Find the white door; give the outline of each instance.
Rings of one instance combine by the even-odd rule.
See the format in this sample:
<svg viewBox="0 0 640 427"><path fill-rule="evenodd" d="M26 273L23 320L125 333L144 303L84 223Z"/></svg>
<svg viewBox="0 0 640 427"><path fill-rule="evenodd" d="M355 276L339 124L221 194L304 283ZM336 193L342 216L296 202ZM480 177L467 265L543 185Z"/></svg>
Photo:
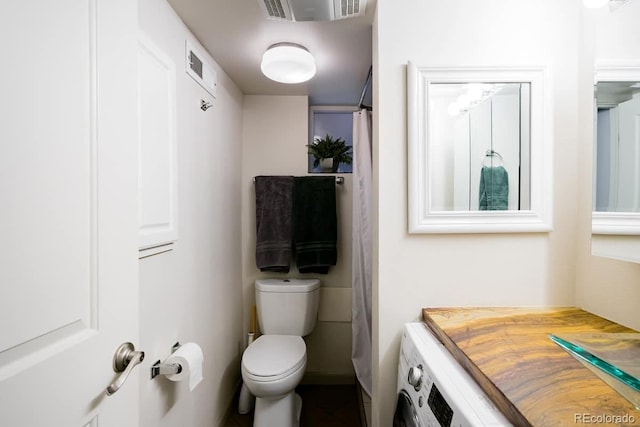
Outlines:
<svg viewBox="0 0 640 427"><path fill-rule="evenodd" d="M612 151L616 153L615 164L612 166L617 173L617 180L612 181L618 186L615 194L617 198L612 210L618 212L640 212L640 167L640 97L636 96L634 98L618 105L619 134L617 139L612 140L616 148Z"/></svg>
<svg viewBox="0 0 640 427"><path fill-rule="evenodd" d="M138 341L137 223L137 80L136 58L137 2L129 0L33 0L1 2L0 10L0 427L33 427L136 426L138 422L138 375L148 364L139 364L118 392L107 397L104 389L119 376L111 369L114 352L123 341Z"/></svg>

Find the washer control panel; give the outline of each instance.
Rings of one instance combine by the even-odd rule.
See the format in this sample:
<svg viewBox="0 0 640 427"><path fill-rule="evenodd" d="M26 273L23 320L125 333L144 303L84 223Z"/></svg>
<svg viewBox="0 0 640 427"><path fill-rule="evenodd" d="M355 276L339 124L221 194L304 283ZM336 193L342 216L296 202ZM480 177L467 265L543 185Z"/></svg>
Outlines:
<svg viewBox="0 0 640 427"><path fill-rule="evenodd" d="M407 380L410 385L414 387L415 391L419 391L422 386L423 368L422 364L417 366L410 367Z"/></svg>
<svg viewBox="0 0 640 427"><path fill-rule="evenodd" d="M424 323L407 323L403 331L398 372L398 393L403 393L409 398L419 420L419 426L438 427L511 426L502 413L494 407L492 403L471 377L466 373L462 367L426 327Z"/></svg>

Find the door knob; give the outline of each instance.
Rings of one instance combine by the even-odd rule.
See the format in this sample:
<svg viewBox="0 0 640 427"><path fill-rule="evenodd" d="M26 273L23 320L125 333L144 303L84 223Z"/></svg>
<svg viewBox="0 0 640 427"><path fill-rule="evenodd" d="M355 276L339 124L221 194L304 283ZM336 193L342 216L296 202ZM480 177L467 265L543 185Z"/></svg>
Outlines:
<svg viewBox="0 0 640 427"><path fill-rule="evenodd" d="M141 363L144 359L144 351L135 351L135 348L133 344L129 342L125 342L118 347L114 355L113 362L113 368L116 373L122 373L111 385L109 385L106 390L106 394L110 396L117 392L126 380L134 367Z"/></svg>

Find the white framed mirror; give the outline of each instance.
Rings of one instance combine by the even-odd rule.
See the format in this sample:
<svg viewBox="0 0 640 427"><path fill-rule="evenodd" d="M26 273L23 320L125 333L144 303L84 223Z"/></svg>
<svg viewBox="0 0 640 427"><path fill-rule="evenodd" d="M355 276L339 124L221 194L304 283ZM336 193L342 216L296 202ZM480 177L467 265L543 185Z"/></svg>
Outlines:
<svg viewBox="0 0 640 427"><path fill-rule="evenodd" d="M592 233L599 235L614 235L631 236L640 235L640 67L601 67L596 68L595 87L595 112Z"/></svg>
<svg viewBox="0 0 640 427"><path fill-rule="evenodd" d="M409 233L475 233L546 232L552 230L552 146L551 105L545 68L440 68L420 67L410 61L407 70L409 221Z"/></svg>

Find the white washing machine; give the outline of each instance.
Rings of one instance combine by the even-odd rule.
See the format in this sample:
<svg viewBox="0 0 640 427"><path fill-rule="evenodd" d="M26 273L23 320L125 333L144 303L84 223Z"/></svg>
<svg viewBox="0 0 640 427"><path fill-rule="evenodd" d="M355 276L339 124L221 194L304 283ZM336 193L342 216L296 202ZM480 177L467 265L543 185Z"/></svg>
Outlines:
<svg viewBox="0 0 640 427"><path fill-rule="evenodd" d="M473 426L508 426L512 425L496 407L470 376L423 323L407 323L403 330L398 370L397 399L393 427L466 427Z"/></svg>

